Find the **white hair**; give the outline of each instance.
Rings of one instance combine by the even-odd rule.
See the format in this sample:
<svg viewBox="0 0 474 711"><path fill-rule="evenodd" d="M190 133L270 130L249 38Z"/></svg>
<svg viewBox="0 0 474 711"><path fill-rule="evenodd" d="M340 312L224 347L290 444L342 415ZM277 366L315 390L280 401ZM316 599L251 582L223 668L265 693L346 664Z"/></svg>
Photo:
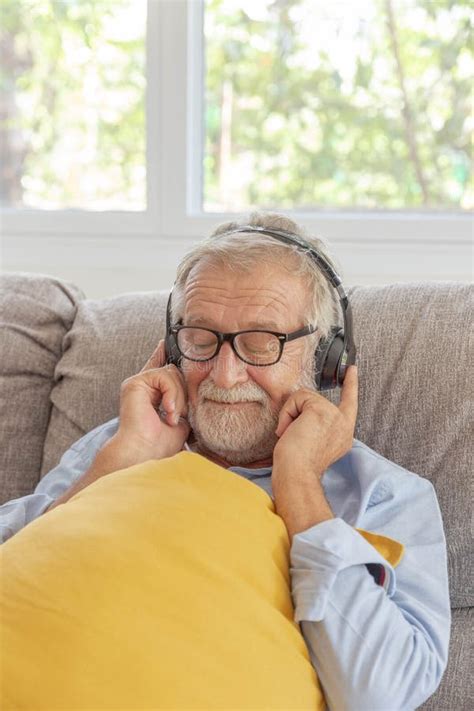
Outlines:
<svg viewBox="0 0 474 711"><path fill-rule="evenodd" d="M311 297L308 301L308 309L304 317L306 325L314 325L318 328L313 345L318 340L327 336L331 327L338 322L338 300L333 289L315 262L298 247L277 242L274 238L263 234L242 232L223 234L245 225L272 229L283 230L301 237L317 250L331 266L334 266L326 245L322 240L307 235L304 230L293 221L282 214L267 212L253 212L243 220L224 223L218 226L212 234L194 247L184 257L178 266L172 301L172 319L175 324L184 316L184 292L187 279L192 269L203 259L208 263L218 263L233 271L251 272L259 262L263 264L271 262L279 265L305 280Z"/></svg>

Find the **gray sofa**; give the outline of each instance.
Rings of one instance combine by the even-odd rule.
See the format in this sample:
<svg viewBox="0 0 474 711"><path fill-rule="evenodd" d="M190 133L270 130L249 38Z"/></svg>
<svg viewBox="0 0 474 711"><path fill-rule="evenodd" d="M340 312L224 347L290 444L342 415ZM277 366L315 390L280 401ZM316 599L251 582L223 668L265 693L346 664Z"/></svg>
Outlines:
<svg viewBox="0 0 474 711"><path fill-rule="evenodd" d="M449 664L439 690L422 708L449 711L474 708L469 665L469 649L473 592L470 574L471 537L470 520L470 467L469 408L472 401L469 349L473 288L467 284L440 282L350 288L349 293L353 305L356 340L359 350L360 405L356 437L389 459L431 480L437 490L447 537L453 622ZM55 466L64 451L83 434L118 414L119 390L122 380L139 371L164 332L165 291L132 293L102 300L90 300L74 285L51 277L24 273L8 273L0 277L0 503L31 493L42 476Z"/></svg>

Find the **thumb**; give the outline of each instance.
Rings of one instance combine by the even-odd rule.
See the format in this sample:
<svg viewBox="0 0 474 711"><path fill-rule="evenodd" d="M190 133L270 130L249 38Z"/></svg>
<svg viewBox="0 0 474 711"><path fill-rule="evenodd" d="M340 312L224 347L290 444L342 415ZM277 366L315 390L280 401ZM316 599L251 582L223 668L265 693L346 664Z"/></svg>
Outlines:
<svg viewBox="0 0 474 711"><path fill-rule="evenodd" d="M351 365L348 369L345 376L340 395L339 410L349 418L355 424L357 416L358 404L358 371L357 366Z"/></svg>
<svg viewBox="0 0 474 711"><path fill-rule="evenodd" d="M165 355L165 344L164 339L161 339L152 354L143 367L140 372L144 372L151 369L155 368L159 368L165 365L166 360Z"/></svg>

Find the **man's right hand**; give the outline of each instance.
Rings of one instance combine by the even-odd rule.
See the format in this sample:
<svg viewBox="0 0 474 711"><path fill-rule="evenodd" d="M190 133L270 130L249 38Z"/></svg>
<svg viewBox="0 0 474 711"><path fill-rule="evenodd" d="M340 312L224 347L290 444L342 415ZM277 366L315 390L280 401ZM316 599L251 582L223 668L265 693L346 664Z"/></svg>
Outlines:
<svg viewBox="0 0 474 711"><path fill-rule="evenodd" d="M173 456L181 450L189 434L190 428L185 418L187 414L187 395L185 383L181 373L175 365L165 365L164 341L162 340L141 371L123 382L121 387L120 400L119 428L115 435L108 440L97 454L90 468L64 494L51 504L47 511L67 501L78 492L106 474L153 459L160 459ZM165 411L166 415L159 416L158 408Z"/></svg>
<svg viewBox="0 0 474 711"><path fill-rule="evenodd" d="M117 459L123 458L125 467L152 459L160 459L172 456L181 450L189 434L190 429L186 420L187 412L187 395L185 382L181 373L175 365L165 365L165 356L164 341L161 340L153 354L139 373L125 380L121 385L120 400L119 428L108 444L115 449Z"/></svg>

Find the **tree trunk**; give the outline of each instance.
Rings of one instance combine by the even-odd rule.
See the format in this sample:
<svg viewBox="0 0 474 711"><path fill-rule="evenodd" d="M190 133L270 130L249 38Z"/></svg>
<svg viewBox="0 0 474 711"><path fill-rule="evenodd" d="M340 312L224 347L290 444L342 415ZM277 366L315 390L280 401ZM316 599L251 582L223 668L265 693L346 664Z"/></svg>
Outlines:
<svg viewBox="0 0 474 711"><path fill-rule="evenodd" d="M410 157L414 167L415 173L423 195L423 202L425 205L429 203L429 192L427 182L423 173L417 147L415 125L405 84L405 76L400 54L397 28L392 4L392 0L385 0L385 4L387 17L387 22L390 40L395 59L399 86L403 97L403 105L402 112L404 121L406 138L409 150Z"/></svg>

